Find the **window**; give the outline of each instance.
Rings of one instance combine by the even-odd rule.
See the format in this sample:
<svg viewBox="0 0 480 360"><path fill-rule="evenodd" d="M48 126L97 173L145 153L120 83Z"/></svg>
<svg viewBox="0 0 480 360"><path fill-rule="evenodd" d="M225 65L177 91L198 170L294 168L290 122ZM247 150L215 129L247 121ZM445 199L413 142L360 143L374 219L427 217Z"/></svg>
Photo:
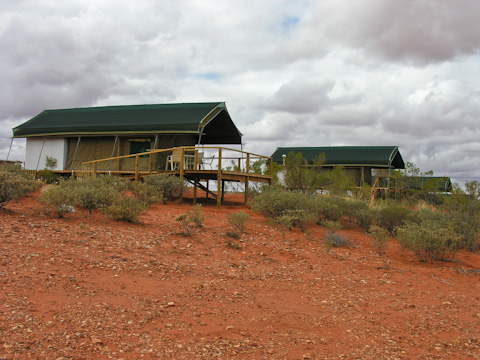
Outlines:
<svg viewBox="0 0 480 360"><path fill-rule="evenodd" d="M134 154L146 152L151 148L151 143L150 139L130 139L130 154ZM148 157L148 155L142 155L141 158Z"/></svg>

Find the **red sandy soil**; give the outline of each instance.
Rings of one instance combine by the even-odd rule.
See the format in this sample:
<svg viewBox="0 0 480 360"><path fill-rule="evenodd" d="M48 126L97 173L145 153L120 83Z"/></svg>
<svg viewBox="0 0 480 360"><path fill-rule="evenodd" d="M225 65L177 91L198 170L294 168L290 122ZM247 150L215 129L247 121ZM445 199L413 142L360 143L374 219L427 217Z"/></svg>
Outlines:
<svg viewBox="0 0 480 360"><path fill-rule="evenodd" d="M142 217L140 224L116 222L95 211L92 215L81 209L61 220L43 214L36 193L0 211L1 252L0 257L0 359L273 359L480 359L480 254L461 252L452 262L422 263L410 252L403 252L395 240L391 241L384 258L376 254L367 235L359 228L339 231L354 243L348 248L326 250L321 241L327 230L319 226L311 227L309 235L296 230L287 232L285 238L263 218L241 203L242 195L227 195L227 204L218 210L214 200L203 200L204 228L195 229L193 236L182 236L176 217L192 208L192 200L187 198L184 204L153 205ZM239 241L227 237L227 214L241 210L251 214L248 229ZM240 250L226 244L229 239L239 245Z"/></svg>

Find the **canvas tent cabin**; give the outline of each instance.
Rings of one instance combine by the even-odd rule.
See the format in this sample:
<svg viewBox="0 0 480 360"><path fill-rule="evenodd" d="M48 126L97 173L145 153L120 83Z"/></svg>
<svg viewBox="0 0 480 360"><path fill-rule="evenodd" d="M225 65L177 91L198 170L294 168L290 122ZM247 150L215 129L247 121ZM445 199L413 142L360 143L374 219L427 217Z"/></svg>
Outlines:
<svg viewBox="0 0 480 360"><path fill-rule="evenodd" d="M375 182L372 173L372 169L404 169L405 165L401 155L397 146L334 146L332 147L279 147L272 155L273 161L279 164L283 164L284 159L290 152L301 153L306 161L310 164L321 154L325 154L325 162L323 166L326 169L340 166L344 167L347 174L358 187L362 187L364 183L371 185Z"/></svg>
<svg viewBox="0 0 480 360"><path fill-rule="evenodd" d="M451 179L448 177L421 176L420 176L411 176L405 179L403 186L406 190L421 191L433 192L444 193L450 193L453 189Z"/></svg>
<svg viewBox="0 0 480 360"><path fill-rule="evenodd" d="M116 106L47 110L13 129L13 138L26 138L26 152L25 169L30 170L38 170L45 167L45 160L47 156L58 159L57 172L67 172L75 170L82 170L82 164L87 161L102 159L145 152L154 149L164 149L180 146L207 145L224 145L241 144L242 135L233 122L224 103L189 103ZM125 171L135 168L134 158L125 158L113 162L106 162L97 170L110 171ZM166 153L155 156L154 162L147 156L140 159L140 168L165 169Z"/></svg>

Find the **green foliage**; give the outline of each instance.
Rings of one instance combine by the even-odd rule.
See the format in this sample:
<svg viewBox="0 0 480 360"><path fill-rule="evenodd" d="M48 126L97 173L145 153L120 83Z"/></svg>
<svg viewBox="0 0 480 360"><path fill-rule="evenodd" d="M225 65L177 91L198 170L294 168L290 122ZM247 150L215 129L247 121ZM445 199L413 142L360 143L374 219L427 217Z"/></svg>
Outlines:
<svg viewBox="0 0 480 360"><path fill-rule="evenodd" d="M332 169L323 173L323 180L320 189L327 191L331 195L343 196L354 191L355 185L351 179L346 173L344 167L337 166Z"/></svg>
<svg viewBox="0 0 480 360"><path fill-rule="evenodd" d="M164 201L162 190L157 186L142 182L132 182L130 188L136 197L146 205L148 206L154 203L163 203Z"/></svg>
<svg viewBox="0 0 480 360"><path fill-rule="evenodd" d="M478 212L471 212L466 211L462 212L455 212L449 215L449 219L452 227L455 232L460 238L460 247L469 251L478 251L480 248L479 233L480 235L480 216Z"/></svg>
<svg viewBox="0 0 480 360"><path fill-rule="evenodd" d="M461 247L461 239L452 229L437 221L431 220L425 220L420 223L407 223L401 226L396 229L397 234L397 238L402 247L413 251L422 262L430 261L445 260L454 256L455 252Z"/></svg>
<svg viewBox="0 0 480 360"><path fill-rule="evenodd" d="M185 186L185 182L177 176L171 175L160 174L148 176L144 178L144 184L149 185L156 187L163 196L164 200L170 200L179 197L183 190Z"/></svg>
<svg viewBox="0 0 480 360"><path fill-rule="evenodd" d="M185 236L192 236L192 225L198 228L203 227L204 216L202 210L201 204L197 204L193 206L192 210L188 211L182 215L178 216L176 220L180 222L183 227L183 231L180 233Z"/></svg>
<svg viewBox="0 0 480 360"><path fill-rule="evenodd" d="M205 218L203 213L202 212L202 208L201 204L196 204L189 213L189 217L190 221L191 222L198 228L199 228L203 227L203 223Z"/></svg>
<svg viewBox="0 0 480 360"><path fill-rule="evenodd" d="M315 213L315 198L313 197L299 192L289 191L276 187L271 187L254 197L252 201L252 207L253 211L260 213L266 217L272 219L274 219L286 214L288 211L297 210L304 210L310 213Z"/></svg>
<svg viewBox="0 0 480 360"><path fill-rule="evenodd" d="M472 181L466 181L465 184L466 193L474 200L480 200L480 182L476 180Z"/></svg>
<svg viewBox="0 0 480 360"><path fill-rule="evenodd" d="M386 201L382 204L370 210L374 212L376 226L377 225L387 230L392 233L396 227L403 225L405 221L407 221L411 215L412 211L406 206L402 204L395 201Z"/></svg>
<svg viewBox="0 0 480 360"><path fill-rule="evenodd" d="M326 248L329 250L334 247L338 248L339 247L348 247L352 244L351 243L347 238L335 232L329 231L327 233L323 239L323 242Z"/></svg>
<svg viewBox="0 0 480 360"><path fill-rule="evenodd" d="M329 229L330 231L335 232L342 229L342 224L338 221L326 220L324 220L320 222L321 225Z"/></svg>
<svg viewBox="0 0 480 360"><path fill-rule="evenodd" d="M250 217L249 214L243 211L238 211L240 212L233 212L227 215L227 220L228 222L231 226L234 232L238 234L244 233L246 231L247 225L248 222Z"/></svg>
<svg viewBox="0 0 480 360"><path fill-rule="evenodd" d="M322 173L322 167L325 161L325 154L322 154L313 160L313 164L309 164L307 160L303 157L302 153L294 153L292 150L285 159L285 173L284 182L287 189L293 189L305 194L314 193L324 185L324 176Z"/></svg>
<svg viewBox="0 0 480 360"><path fill-rule="evenodd" d="M62 218L67 214L74 211L74 207L76 200L75 193L66 185L63 183L70 183L73 181L64 181L57 185L50 185L42 191L39 200L43 205L43 209L46 214L53 213L60 218Z"/></svg>
<svg viewBox="0 0 480 360"><path fill-rule="evenodd" d="M95 209L104 209L112 205L120 196L120 192L112 185L102 179L102 178L91 177L81 181L76 181L74 190L76 199L76 204L81 207L88 210L90 214Z"/></svg>
<svg viewBox="0 0 480 360"><path fill-rule="evenodd" d="M46 156L45 165L45 169L49 170L53 170L57 167L58 161L58 160L52 157L48 156Z"/></svg>
<svg viewBox="0 0 480 360"><path fill-rule="evenodd" d="M35 181L27 178L17 171L12 169L12 172L9 172L7 168L1 166L0 171L0 209L4 208L10 201L18 199L30 192L38 188L39 184Z"/></svg>
<svg viewBox="0 0 480 360"><path fill-rule="evenodd" d="M372 238L372 244L378 255L380 256L384 255L390 239L390 234L386 229L376 226L371 226L369 232L369 234Z"/></svg>
<svg viewBox="0 0 480 360"><path fill-rule="evenodd" d="M145 211L146 205L142 201L135 197L126 196L122 197L119 197L109 206L103 209L103 212L114 219L114 220L134 223L138 223L140 215Z"/></svg>
<svg viewBox="0 0 480 360"><path fill-rule="evenodd" d="M265 159L261 159L254 161L250 164L249 168L251 173L258 174L265 174L269 173L269 160Z"/></svg>
<svg viewBox="0 0 480 360"><path fill-rule="evenodd" d="M39 171L39 178L47 184L56 184L58 183L60 179L59 175L48 169L44 169Z"/></svg>
<svg viewBox="0 0 480 360"><path fill-rule="evenodd" d="M367 231L369 231L371 226L375 223L376 223L376 214L375 210L367 207L362 209L358 209L354 211L354 216L355 216L360 227Z"/></svg>

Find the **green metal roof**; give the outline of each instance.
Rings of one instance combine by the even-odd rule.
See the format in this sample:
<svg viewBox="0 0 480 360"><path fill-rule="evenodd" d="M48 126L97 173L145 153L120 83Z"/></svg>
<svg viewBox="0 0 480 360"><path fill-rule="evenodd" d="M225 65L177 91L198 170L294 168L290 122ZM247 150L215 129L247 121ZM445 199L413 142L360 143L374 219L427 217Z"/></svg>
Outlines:
<svg viewBox="0 0 480 360"><path fill-rule="evenodd" d="M14 128L13 133L14 137L51 136L101 135L110 134L146 134L163 133L182 134L188 133L200 136L202 132L202 144L240 144L242 135L235 126L227 110L225 103L219 103L191 103L115 106L67 109L45 110L30 120Z"/></svg>
<svg viewBox="0 0 480 360"><path fill-rule="evenodd" d="M404 187L414 190L430 190L437 191L452 192L452 183L449 177L412 176L411 176L407 177L405 182ZM428 188L430 184L430 189Z"/></svg>
<svg viewBox="0 0 480 360"><path fill-rule="evenodd" d="M282 155L287 155L291 152L298 153L302 153L303 157L310 163L313 163L313 159L324 153L326 158L325 163L326 166L370 166L376 168L391 167L399 169L403 169L405 165L397 146L344 146L340 147L279 147L272 155L273 161L279 163L283 163Z"/></svg>

